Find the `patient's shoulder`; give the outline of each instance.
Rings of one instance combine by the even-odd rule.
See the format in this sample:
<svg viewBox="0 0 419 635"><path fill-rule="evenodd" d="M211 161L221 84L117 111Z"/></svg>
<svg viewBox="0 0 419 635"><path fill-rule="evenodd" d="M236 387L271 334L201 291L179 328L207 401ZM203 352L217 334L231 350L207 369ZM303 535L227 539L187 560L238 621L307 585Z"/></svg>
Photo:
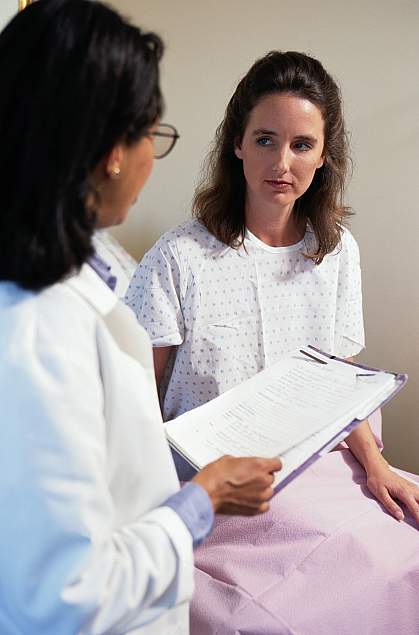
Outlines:
<svg viewBox="0 0 419 635"><path fill-rule="evenodd" d="M181 267L193 268L201 263L209 254L226 246L219 242L205 227L198 219L189 219L164 233L147 253L144 258L148 262L162 256L168 259L177 261Z"/></svg>
<svg viewBox="0 0 419 635"><path fill-rule="evenodd" d="M341 248L342 256L345 260L345 258L358 261L360 257L359 249L358 244L355 238L351 232L348 228L343 228L341 239Z"/></svg>
<svg viewBox="0 0 419 635"><path fill-rule="evenodd" d="M195 219L189 219L164 233L156 244L161 247L168 244L176 244L178 249L187 250L200 249L205 249L219 241L211 234L199 220Z"/></svg>

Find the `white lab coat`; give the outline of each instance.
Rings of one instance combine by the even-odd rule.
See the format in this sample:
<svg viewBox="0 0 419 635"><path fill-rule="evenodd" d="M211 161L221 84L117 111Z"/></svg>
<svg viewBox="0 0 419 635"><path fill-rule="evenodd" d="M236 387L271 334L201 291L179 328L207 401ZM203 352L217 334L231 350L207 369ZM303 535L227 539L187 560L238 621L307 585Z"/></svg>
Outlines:
<svg viewBox="0 0 419 635"><path fill-rule="evenodd" d="M87 264L79 275L36 294L27 292L10 283L0 283L0 614L1 635L94 635L99 634L184 635L187 631L188 602L193 590L192 538L184 522L170 507L159 507L179 486L164 436L153 374L151 347L146 335L130 312Z"/></svg>

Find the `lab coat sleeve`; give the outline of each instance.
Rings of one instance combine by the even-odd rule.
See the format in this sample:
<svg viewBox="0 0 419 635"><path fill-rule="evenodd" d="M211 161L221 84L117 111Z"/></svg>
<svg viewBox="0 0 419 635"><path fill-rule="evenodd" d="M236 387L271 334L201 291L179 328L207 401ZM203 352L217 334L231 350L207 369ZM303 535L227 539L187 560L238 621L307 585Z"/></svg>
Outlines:
<svg viewBox="0 0 419 635"><path fill-rule="evenodd" d="M0 567L2 579L8 582L1 587L0 632L38 635L86 633L90 635L125 632L152 621L170 608L190 599L193 590L192 541L190 533L174 510L163 506L137 517L134 509L132 521L124 526L119 525L115 516L115 507L107 480L107 432L103 412L103 391L94 335L74 345L70 342L48 344L48 337L10 342L0 365L0 396L4 421L1 427L0 460L4 477L0 487L0 505L2 516L0 527ZM139 487L150 488L153 483L138 483Z"/></svg>

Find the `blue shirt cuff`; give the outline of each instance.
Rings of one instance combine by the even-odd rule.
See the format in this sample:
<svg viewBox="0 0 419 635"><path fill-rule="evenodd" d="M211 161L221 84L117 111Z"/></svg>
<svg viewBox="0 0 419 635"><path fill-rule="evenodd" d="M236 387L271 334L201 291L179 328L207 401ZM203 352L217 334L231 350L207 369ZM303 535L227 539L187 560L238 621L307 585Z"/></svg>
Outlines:
<svg viewBox="0 0 419 635"><path fill-rule="evenodd" d="M210 533L212 529L214 521L214 514L211 501L205 489L196 483L189 482L179 491L167 499L164 505L173 509L182 519L192 535L193 543L193 547L199 546Z"/></svg>

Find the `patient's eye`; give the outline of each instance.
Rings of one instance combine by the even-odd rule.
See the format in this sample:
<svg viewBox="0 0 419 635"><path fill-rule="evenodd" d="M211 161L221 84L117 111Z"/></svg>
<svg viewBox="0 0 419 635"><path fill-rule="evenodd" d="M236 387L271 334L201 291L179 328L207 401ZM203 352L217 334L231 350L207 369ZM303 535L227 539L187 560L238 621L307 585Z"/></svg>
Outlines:
<svg viewBox="0 0 419 635"><path fill-rule="evenodd" d="M266 136L262 136L257 138L256 143L261 146L268 146L273 144L273 141L271 137Z"/></svg>
<svg viewBox="0 0 419 635"><path fill-rule="evenodd" d="M294 144L294 148L299 151L306 151L311 149L313 147L307 142L299 141Z"/></svg>

